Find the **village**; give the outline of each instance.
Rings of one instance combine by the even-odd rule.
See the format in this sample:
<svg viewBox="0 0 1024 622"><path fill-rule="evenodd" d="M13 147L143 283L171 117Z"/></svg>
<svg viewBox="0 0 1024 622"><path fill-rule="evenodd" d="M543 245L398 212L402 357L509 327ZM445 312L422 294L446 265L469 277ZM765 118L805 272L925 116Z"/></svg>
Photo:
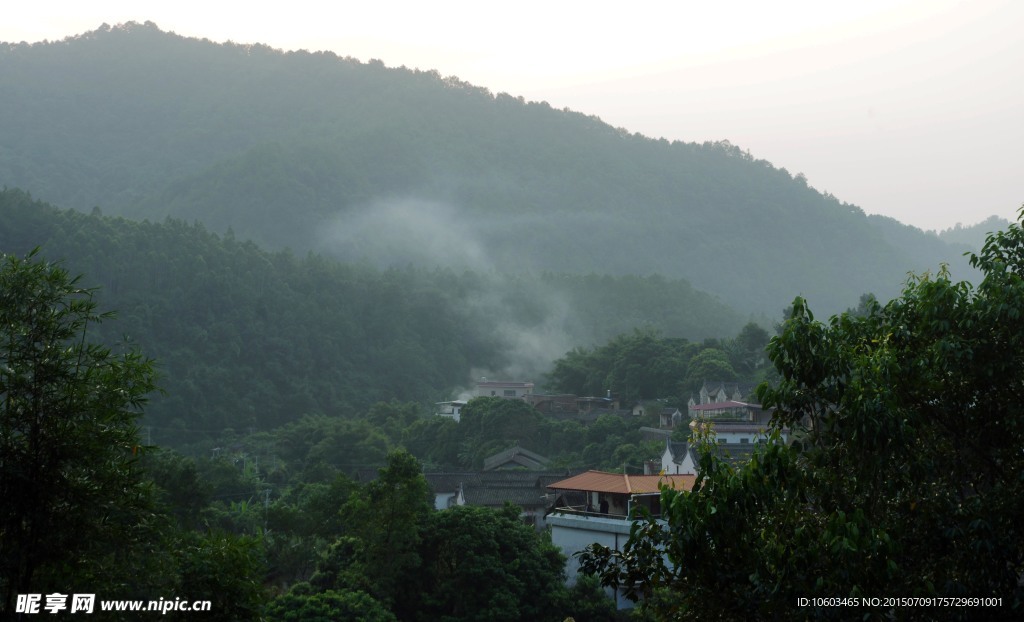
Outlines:
<svg viewBox="0 0 1024 622"><path fill-rule="evenodd" d="M733 382L705 381L698 394L690 397L684 414L679 408L663 407L658 413L658 427L640 427L645 440L662 442L661 458L645 460L641 472L629 473L627 466L620 472L576 469L550 470L550 460L518 444L486 458L483 469L475 472L425 471L424 476L435 497L435 509L441 511L456 506L477 506L497 509L509 504L520 507L522 521L540 531L550 529L551 541L566 555L566 583L573 585L580 571L577 554L596 542L617 551L630 535L631 518L639 507L654 517L660 516L660 487L689 490L695 483L700 456L700 443L714 442L711 450L735 466L748 460L755 445L769 440L771 413L752 401L754 386ZM642 403L624 406L610 391L602 397L534 393L534 383L480 379L473 397L488 397L522 401L548 416L587 423L609 414L632 420L645 415ZM461 422L461 411L469 399L437 402L435 415ZM620 609L635 605L618 590L608 590ZM359 480L364 483L376 477L376 470L366 469L359 472ZM690 437L690 441L674 441L680 428ZM782 430L781 438L786 439L789 430Z"/></svg>

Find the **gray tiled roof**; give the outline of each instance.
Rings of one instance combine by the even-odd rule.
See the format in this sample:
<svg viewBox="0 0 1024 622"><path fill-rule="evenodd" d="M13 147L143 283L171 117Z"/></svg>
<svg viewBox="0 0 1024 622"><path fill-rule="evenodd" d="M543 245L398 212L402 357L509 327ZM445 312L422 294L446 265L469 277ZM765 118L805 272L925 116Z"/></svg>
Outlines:
<svg viewBox="0 0 1024 622"><path fill-rule="evenodd" d="M734 466L739 466L749 460L755 447L754 443L719 443L712 446L716 454ZM698 446L694 443L679 442L681 443L669 443L674 462L678 464L682 462L688 451L695 465L699 462L700 454Z"/></svg>
<svg viewBox="0 0 1024 622"><path fill-rule="evenodd" d="M487 471L497 469L506 464L511 463L524 467L534 469L540 469L547 465L551 460L517 445L488 457L484 461L484 470Z"/></svg>
<svg viewBox="0 0 1024 622"><path fill-rule="evenodd" d="M545 507L553 502L553 498L546 486L571 476L580 471L509 471L425 473L424 475L430 487L435 493L456 493L461 485L467 504L476 506L499 507L508 501L526 509Z"/></svg>

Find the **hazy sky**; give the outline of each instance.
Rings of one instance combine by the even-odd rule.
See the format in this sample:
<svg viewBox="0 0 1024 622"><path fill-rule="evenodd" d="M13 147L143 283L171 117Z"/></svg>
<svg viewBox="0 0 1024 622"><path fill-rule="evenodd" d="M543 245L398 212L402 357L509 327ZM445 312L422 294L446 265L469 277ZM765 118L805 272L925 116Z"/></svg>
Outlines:
<svg viewBox="0 0 1024 622"><path fill-rule="evenodd" d="M863 208L930 230L978 222L993 214L1014 220L1024 196L1024 1L876 0L825 3L820 0L639 2L634 4L572 1L452 2L291 0L287 2L91 0L32 1L7 5L0 26L0 40L9 42L55 40L127 21L149 21L180 35L243 43L265 43L279 49L329 50L365 61L376 57L387 65L436 70L483 87L599 116L609 124L654 137L685 141L726 140L793 173L803 172L811 185Z"/></svg>

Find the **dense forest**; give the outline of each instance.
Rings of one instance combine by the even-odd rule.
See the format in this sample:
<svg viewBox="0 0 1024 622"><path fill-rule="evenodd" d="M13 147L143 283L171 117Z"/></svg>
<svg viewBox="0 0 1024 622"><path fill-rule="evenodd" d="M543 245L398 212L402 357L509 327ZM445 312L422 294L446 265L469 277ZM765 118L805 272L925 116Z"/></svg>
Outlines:
<svg viewBox="0 0 1024 622"><path fill-rule="evenodd" d="M960 223L953 227L939 232L939 237L945 241L967 245L975 252L980 251L988 235L1006 229L1011 223L1003 218L994 215L981 222L974 225L964 225Z"/></svg>
<svg viewBox="0 0 1024 622"><path fill-rule="evenodd" d="M0 192L0 250L21 256L38 246L47 258L62 261L94 288L103 307L118 311L117 323L93 327L98 339L113 345L125 336L157 361L164 394L152 397L146 420L153 440L162 444L186 443L226 429L275 428L310 414L349 418L380 401L416 402L425 405L455 397L460 387L471 388L475 380L471 373L494 376L503 372L539 382L554 361L576 347L593 347L640 326L659 331L667 337L693 341L736 334L743 324L738 314L685 282L656 277L502 274L412 267L381 269L363 264L343 264L315 253L299 258L286 251L269 252L231 235L217 236L200 225L171 220L156 224L57 209L33 199L23 191ZM610 386L589 388L602 395Z"/></svg>
<svg viewBox="0 0 1024 622"><path fill-rule="evenodd" d="M964 258L1000 220L930 234L848 204L728 142L696 144L653 139L609 126L598 118L470 85L453 77L315 52L185 38L146 22L102 27L58 42L0 46L0 414L0 619L27 606L26 594L91 589L105 598L207 599L220 620L647 620L712 614L722 619L807 619L796 596L882 595L886 585L901 585L902 594L1006 597L1004 616L1021 609L1020 345L1024 230L991 235L980 257ZM540 453L557 474L593 469L636 473L665 449L666 436L649 439L663 409L682 408L706 380L754 385L796 442L759 444L747 465L718 459L714 437L703 449L694 493L663 493L669 524L638 515L623 556L594 548L581 558L596 575L565 585L565 557L547 534L523 523L518 507L455 507L439 513L423 472L478 472L488 457L516 445ZM562 416L497 396L470 399L457 421L433 415L435 402L466 396L480 376L535 381L540 392L613 397L621 408ZM647 600L634 614L618 612L601 587L624 579ZM700 443L702 431L679 425L667 439ZM951 280L943 262L958 276L986 275L976 286ZM191 619L190 612L173 608L167 619Z"/></svg>
<svg viewBox="0 0 1024 622"><path fill-rule="evenodd" d="M868 219L859 208L813 188L809 181L726 143L698 144L657 140L609 126L597 118L473 86L455 78L318 52L284 52L259 45L214 43L165 32L153 24L128 23L49 43L0 45L0 137L0 183L24 189L60 207L162 222L165 217L202 222L209 231L255 241L273 251L288 247L300 256L310 251L385 267L409 264L457 269L627 275L663 274L669 280L684 279L745 314L773 317L800 292L828 313L845 309L869 290L884 299L897 293L908 271L924 271L946 261L957 271L966 270L961 248L890 219Z"/></svg>
<svg viewBox="0 0 1024 622"><path fill-rule="evenodd" d="M153 598L154 593L182 595L212 604L212 619L312 620L317 619L415 620L466 619L614 620L625 619L592 578L564 584L564 557L546 535L521 522L519 508L460 507L437 513L422 469L479 470L487 455L521 443L552 456L552 469L637 469L663 449L663 442L644 442L638 428L655 424L662 404L680 402L707 358L728 378L761 373L759 355L769 334L750 323L735 338L691 343L680 337L667 338L650 328L617 337L594 349L578 348L556 362L548 382L557 390L588 390L562 368L586 368L586 382L615 383L631 399L660 395L643 416L611 411L588 423L543 415L523 401L484 397L469 401L459 423L433 415L416 402L379 402L363 410L349 403L347 416L308 414L267 431L187 428L205 440L177 439L185 453L153 445L150 408L159 412L163 396L152 391L159 381L169 393L186 389L140 349L141 344L185 362L222 354L199 351L212 335L190 336L165 327L173 343L133 314L117 317L101 311L101 292L68 273L65 261L50 263L36 248L23 255L5 254L0 272L0 388L5 398L0 405L0 491L12 499L1 513L0 614L13 611L15 599L34 589L51 593L62 586L87 584L107 598ZM94 233L91 227L122 229L121 245L131 246L131 222L56 210L14 190L4 192L7 220L41 237ZM303 370L277 370L288 386L273 386L257 396L271 404L290 401L291 386L309 386ZM160 281L157 263L124 266L108 287L122 291L141 286L134 270ZM170 221L155 228L170 236L186 231L193 241L180 240L187 251L201 248L195 240L217 239L203 230ZM209 406L240 397L212 380L193 398ZM198 369L224 383L232 374L211 364ZM260 385L266 372L255 363L245 369ZM156 283L188 299L177 281ZM224 258L206 246L203 264ZM381 465L367 481L358 481L371 465ZM188 611L174 609L170 619L188 619ZM187 323L200 317L178 305ZM318 259L321 270L344 268ZM175 414L195 417L194 404ZM83 561L79 569L66 564L70 557ZM174 252L162 259L175 266ZM121 329L138 330L138 340Z"/></svg>

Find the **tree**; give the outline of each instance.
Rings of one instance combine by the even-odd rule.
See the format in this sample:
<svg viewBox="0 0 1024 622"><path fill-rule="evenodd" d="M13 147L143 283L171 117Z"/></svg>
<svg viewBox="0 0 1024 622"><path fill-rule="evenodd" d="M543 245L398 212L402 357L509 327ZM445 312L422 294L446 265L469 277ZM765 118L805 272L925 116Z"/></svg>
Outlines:
<svg viewBox="0 0 1024 622"><path fill-rule="evenodd" d="M1020 619L1024 604L1024 453L1024 230L1018 224L992 236L970 261L984 276L978 286L952 281L944 269L934 276L911 277L901 296L883 306L871 299L856 313L845 313L824 323L815 320L804 300L796 298L791 315L767 350L780 375L778 386L758 388L762 405L775 409L773 427L789 427L794 442L763 445L744 468L734 469L709 452L703 455L693 492L662 491L664 524L641 519L621 553L595 546L581 557L585 568L600 574L604 583L628 586L663 617L714 619L905 616L919 614L903 607L809 610L795 606L798 597L873 597L886 594L927 597L963 596L999 599L1000 606L977 609L928 609L928 617Z"/></svg>
<svg viewBox="0 0 1024 622"><path fill-rule="evenodd" d="M509 505L501 510L464 506L433 513L423 536L423 580L416 620L445 620L515 621L520 620L560 620L565 595L564 578L564 557L550 541L519 520L519 508Z"/></svg>
<svg viewBox="0 0 1024 622"><path fill-rule="evenodd" d="M720 381L731 382L736 380L737 375L730 362L727 354L723 350L713 347L702 350L690 360L688 373L683 384L685 390L692 393L699 391L705 381Z"/></svg>
<svg viewBox="0 0 1024 622"><path fill-rule="evenodd" d="M679 381L686 375L689 343L683 338L663 338L657 330L646 328L619 335L604 345L592 351L576 348L555 362L545 384L549 389L580 395L604 395L609 389L627 403L653 398L676 397L679 391Z"/></svg>
<svg viewBox="0 0 1024 622"><path fill-rule="evenodd" d="M206 533L182 532L179 541L173 544L179 560L179 576L175 591L179 594L192 600L206 600L211 602L210 613L204 615L206 619L237 622L258 619L266 599L262 582L266 571L260 538L250 536L240 536L226 532L212 530ZM195 618L195 613L182 613L182 619Z"/></svg>
<svg viewBox="0 0 1024 622"><path fill-rule="evenodd" d="M499 397L477 397L470 400L462 410L458 429L463 431L464 444L461 459L465 465L477 469L481 468L486 457L516 444L542 451L546 450L546 439L543 434L545 417L532 406L521 400L512 400Z"/></svg>
<svg viewBox="0 0 1024 622"><path fill-rule="evenodd" d="M98 313L92 290L83 288L60 266L44 261L33 251L23 259L11 255L0 256L0 500L0 587L3 610L11 611L15 594L57 589L68 590L77 586L95 588L97 577L119 572L129 577L131 568L118 567L117 553L125 554L139 534L151 498L135 467L139 443L136 422L147 395L154 390L152 363L131 349L117 354L108 347L88 342L89 327L111 316Z"/></svg>
<svg viewBox="0 0 1024 622"><path fill-rule="evenodd" d="M396 622L397 618L377 601L364 592L348 590L329 590L320 592L310 591L308 584L298 584L288 593L278 597L268 605L268 619L274 622L330 622L341 620L356 622Z"/></svg>
<svg viewBox="0 0 1024 622"><path fill-rule="evenodd" d="M626 614L620 616L616 608L616 603L602 588L598 580L590 575L579 575L576 581L568 591L567 602L567 612L571 614L571 619L575 622L613 622L626 619Z"/></svg>
<svg viewBox="0 0 1024 622"><path fill-rule="evenodd" d="M341 511L351 524L350 532L359 542L352 560L357 565L365 584L340 587L364 590L386 605L399 617L406 618L407 604L415 591L415 579L422 562L419 552L423 529L433 509L433 497L416 458L402 449L388 455L388 465L379 471L378 478L369 483L349 500Z"/></svg>
<svg viewBox="0 0 1024 622"><path fill-rule="evenodd" d="M729 353L733 368L746 376L751 376L765 361L765 349L770 339L767 331L754 322L747 323L737 336L729 345Z"/></svg>

